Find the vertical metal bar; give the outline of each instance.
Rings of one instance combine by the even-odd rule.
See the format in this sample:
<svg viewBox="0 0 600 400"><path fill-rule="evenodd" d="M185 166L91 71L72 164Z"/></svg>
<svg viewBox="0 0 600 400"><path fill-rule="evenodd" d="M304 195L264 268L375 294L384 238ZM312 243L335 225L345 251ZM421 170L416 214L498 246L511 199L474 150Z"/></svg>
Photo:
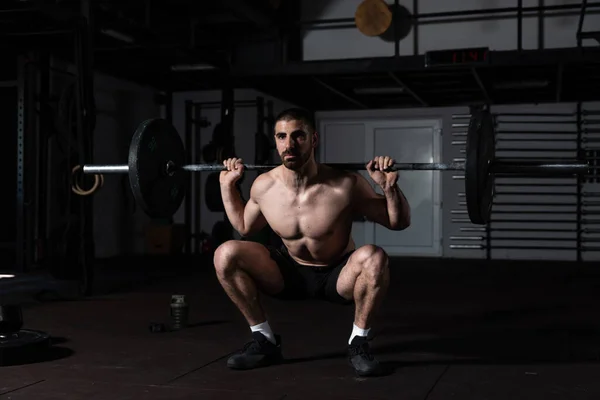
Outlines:
<svg viewBox="0 0 600 400"><path fill-rule="evenodd" d="M267 103L267 112L266 119L267 131L267 135L270 139L274 134L275 117L274 112L274 103L271 99ZM268 163L272 163L273 161L272 151L270 151L267 160Z"/></svg>
<svg viewBox="0 0 600 400"><path fill-rule="evenodd" d="M281 31L278 46L274 46L275 56L277 57L276 51L277 47L280 53L278 57L282 66L292 62L302 61L298 51L299 47L298 45L301 40L302 35L301 31L302 27L299 23L299 19L301 15L301 2L288 2L290 1L282 3L279 14L283 17L285 27Z"/></svg>
<svg viewBox="0 0 600 400"><path fill-rule="evenodd" d="M26 100L27 86L26 65L23 57L19 57L18 66L18 98L17 121L17 170L16 201L16 272L24 272L25 268L25 250L26 246L25 227L25 172L24 168L25 162L25 148L24 143L26 124Z"/></svg>
<svg viewBox="0 0 600 400"><path fill-rule="evenodd" d="M147 28L151 28L151 11L152 9L151 4L151 0L145 0L144 5L145 16L144 21L145 21L145 25Z"/></svg>
<svg viewBox="0 0 600 400"><path fill-rule="evenodd" d="M518 16L517 26L518 30L517 41L518 39L518 51L522 51L523 35L523 30L522 26L523 22L523 0L517 0Z"/></svg>
<svg viewBox="0 0 600 400"><path fill-rule="evenodd" d="M38 228L41 215L40 210L40 184L41 178L40 167L41 165L40 160L41 156L40 151L40 138L44 121L43 116L43 108L45 103L42 100L43 95L42 82L44 78L45 70L45 66L42 59L44 57L39 53L35 53L35 61L38 66L37 69L31 69L32 73L36 70L36 78L34 88L32 94L34 97L39 99L39 107L36 105L33 106L39 110L32 119L32 128L29 133L30 138L29 140L32 157L27 164L31 172L28 191L29 191L29 203L31 219L31 223L32 257L32 265L36 264L37 258L36 245L39 233Z"/></svg>
<svg viewBox="0 0 600 400"><path fill-rule="evenodd" d="M273 137L275 120L274 109L274 102L270 100L266 102L266 112L265 114L264 103L262 104L261 108L257 109L257 119L263 120L259 124L258 129L258 133L266 136L269 144L269 148L267 156L264 158L268 164L273 162L273 150L271 139ZM274 233L270 226L264 228L266 244L277 247L281 245L281 239L276 235Z"/></svg>
<svg viewBox="0 0 600 400"><path fill-rule="evenodd" d="M195 179L194 185L194 254L200 254L202 249L201 242L201 206L203 202L201 200L201 179ZM194 108L194 146L195 150L194 159L196 164L200 164L202 151L201 140L202 126L201 122L202 114L202 106L197 104L193 106Z"/></svg>
<svg viewBox="0 0 600 400"><path fill-rule="evenodd" d="M25 66L26 82L26 98L25 107L26 129L24 133L24 152L25 156L24 177L24 197L26 202L25 211L25 267L24 271L26 272L30 270L34 262L34 246L36 203L35 197L36 193L36 161L37 113L37 93L38 77L37 70L31 66ZM33 59L35 55L33 52L30 57Z"/></svg>
<svg viewBox="0 0 600 400"><path fill-rule="evenodd" d="M37 173L34 162L36 158L36 137L35 133L36 121L36 69L29 65L27 59L33 59L34 54L28 53L17 57L17 117L16 132L17 136L16 177L15 250L15 271L20 272L27 272L33 263L33 238L35 230L35 224L36 205L35 198Z"/></svg>
<svg viewBox="0 0 600 400"><path fill-rule="evenodd" d="M582 0L578 25L576 36L577 38L577 46L580 47L582 46L582 34L581 36L582 31L585 13L586 8L587 4L587 0Z"/></svg>
<svg viewBox="0 0 600 400"><path fill-rule="evenodd" d="M582 262L582 238L581 234L582 220L582 190L583 178L579 173L577 176L577 195L576 218L577 242L576 240L577 254L577 261ZM582 159L584 156L581 145L582 141L582 127L581 129L582 121L581 117L582 115L582 103L578 101L577 106L577 153L578 159Z"/></svg>
<svg viewBox="0 0 600 400"><path fill-rule="evenodd" d="M256 120L257 123L255 136L264 135L264 126L265 120L264 107L265 109L264 102L264 98L261 96L257 96L256 101L256 113L257 111ZM258 158L257 156L261 150L259 147L263 141L255 140L255 163L258 164L263 162L263 160ZM261 171L258 171L257 174L261 174Z"/></svg>
<svg viewBox="0 0 600 400"><path fill-rule="evenodd" d="M392 12L392 25L394 40L395 53L395 57L400 57L400 42L398 25L399 13L399 0L394 0L394 4Z"/></svg>
<svg viewBox="0 0 600 400"><path fill-rule="evenodd" d="M173 93L170 89L166 91L165 108L165 114L166 120L170 122L172 125L173 121Z"/></svg>
<svg viewBox="0 0 600 400"><path fill-rule="evenodd" d="M186 100L185 105L185 136L184 140L186 152L186 163L192 163L192 130L193 108L193 102L190 100ZM192 193L191 191L186 194L184 202L184 221L185 241L184 252L187 256L191 254L192 238L191 226L192 210L191 206L192 202ZM192 174L188 174L188 187L192 187L193 183Z"/></svg>
<svg viewBox="0 0 600 400"><path fill-rule="evenodd" d="M556 79L557 82L556 87L556 95L555 100L557 103L561 101L561 98L563 81L564 63L563 65L562 63L557 66Z"/></svg>
<svg viewBox="0 0 600 400"><path fill-rule="evenodd" d="M490 221L486 224L486 258L488 261L492 259L492 230L491 226L492 222L490 217ZM498 122L497 118L495 115L493 118L494 125L497 129ZM472 107L470 110L472 115L474 111Z"/></svg>
<svg viewBox="0 0 600 400"><path fill-rule="evenodd" d="M225 131L228 136L232 135L233 131L233 119L235 104L234 95L234 91L233 87L229 86L222 90L221 111L221 123Z"/></svg>
<svg viewBox="0 0 600 400"><path fill-rule="evenodd" d="M79 164L93 163L94 147L94 129L96 114L94 96L94 85L93 38L92 29L94 16L92 3L88 0L81 0L80 17L76 21L74 36L74 59L77 70L76 101L77 128L78 136L78 160ZM80 209L78 219L80 237L76 240L77 246L77 258L70 267L70 277L77 280L81 294L90 295L93 287L95 248L93 226L94 219L93 196L79 196L78 201Z"/></svg>
<svg viewBox="0 0 600 400"><path fill-rule="evenodd" d="M545 24L544 17L545 19L544 12L544 0L538 0L538 8L539 6L538 13L538 50L540 50L544 49L545 45Z"/></svg>
<svg viewBox="0 0 600 400"><path fill-rule="evenodd" d="M257 96L256 100L257 122L256 132L262 134L264 134L265 112L265 104L264 97L260 96Z"/></svg>
<svg viewBox="0 0 600 400"><path fill-rule="evenodd" d="M23 262L21 272L25 272L29 271L33 264L34 254L34 245L36 206L36 180L37 176L36 167L36 142L37 134L36 129L37 125L37 90L38 78L37 70L25 60L22 65L24 81L23 128L21 141L22 147L22 191L23 211L22 219L17 223L23 226ZM28 60L34 60L36 53L27 53Z"/></svg>
<svg viewBox="0 0 600 400"><path fill-rule="evenodd" d="M192 18L189 22L190 34L189 41L189 45L192 49L196 47L196 35L198 22L196 19Z"/></svg>
<svg viewBox="0 0 600 400"><path fill-rule="evenodd" d="M279 40L279 45L277 46L273 46L274 49L273 54L275 59L279 59L280 64L283 65L287 65L288 61L288 55L287 57L288 49L288 34L287 36L285 32L282 32L282 34ZM276 48L280 49L279 50L279 54L277 54L277 52Z"/></svg>
<svg viewBox="0 0 600 400"><path fill-rule="evenodd" d="M298 23L302 14L302 2L287 1L289 2L282 2L280 9L283 9L285 17L288 22L283 42L284 47L282 50L285 54L284 64L291 62L299 62L303 60L303 37L301 27L302 26Z"/></svg>
<svg viewBox="0 0 600 400"><path fill-rule="evenodd" d="M45 253L46 243L46 229L47 223L46 219L48 215L46 212L47 198L47 176L46 172L48 169L48 128L52 123L52 117L49 109L50 105L50 55L47 53L43 53L40 59L40 77L39 100L40 107L39 120L39 126L36 143L37 151L36 186L36 229L35 233L36 241L36 264L42 255L39 252Z"/></svg>
<svg viewBox="0 0 600 400"><path fill-rule="evenodd" d="M228 145L235 149L234 124L235 102L235 95L233 86L228 85L222 90L221 115L221 122L225 129L226 138L222 138L229 141ZM223 219L228 228L233 229L233 228L225 212L223 212Z"/></svg>
<svg viewBox="0 0 600 400"><path fill-rule="evenodd" d="M480 76L475 67L472 67L471 70L473 76L476 82L482 93L483 99L485 100L486 104L488 104L492 103L491 99L483 82Z"/></svg>
<svg viewBox="0 0 600 400"><path fill-rule="evenodd" d="M488 222L486 225L486 258L487 260L491 260L491 253L492 247L491 243L492 237L491 238L492 233L491 226L491 222Z"/></svg>
<svg viewBox="0 0 600 400"><path fill-rule="evenodd" d="M419 55L419 19L413 17L413 55ZM418 10L419 0L413 0L413 6L412 15L414 16L418 15Z"/></svg>

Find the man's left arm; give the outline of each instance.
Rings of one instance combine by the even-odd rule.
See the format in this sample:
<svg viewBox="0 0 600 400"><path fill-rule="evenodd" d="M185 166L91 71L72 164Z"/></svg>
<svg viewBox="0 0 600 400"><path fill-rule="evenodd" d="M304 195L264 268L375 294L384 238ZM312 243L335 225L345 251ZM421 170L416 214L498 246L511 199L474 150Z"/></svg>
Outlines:
<svg viewBox="0 0 600 400"><path fill-rule="evenodd" d="M355 210L356 213L391 230L402 230L409 227L411 218L410 206L406 198L397 184L395 183L389 186L385 184L381 186L384 195L378 194L364 177L360 174L356 173L355 198L357 206Z"/></svg>

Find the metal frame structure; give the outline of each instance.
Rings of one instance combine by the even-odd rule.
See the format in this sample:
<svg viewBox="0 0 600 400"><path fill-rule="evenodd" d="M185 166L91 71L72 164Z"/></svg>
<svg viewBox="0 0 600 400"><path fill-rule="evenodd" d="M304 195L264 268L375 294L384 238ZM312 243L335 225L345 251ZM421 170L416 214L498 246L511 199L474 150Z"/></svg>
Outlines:
<svg viewBox="0 0 600 400"><path fill-rule="evenodd" d="M48 141L56 119L50 114L50 85L51 78L50 51L28 49L19 51L18 71L17 156L16 197L16 238L15 243L16 261L15 272L24 273L46 266L60 277L78 281L81 293L89 293L92 287L94 250L93 227L93 201L91 197L80 197L69 203L72 208L66 211L69 219L75 212L78 216L72 220L71 229L79 229L78 242L63 246L65 253L76 252L74 258L62 253L54 254L49 238L49 221L59 217L57 211L49 209L49 195L53 189L50 185L58 181L49 175L50 170ZM77 135L79 139L77 150L80 162L91 162L95 120L94 91L92 75L93 67L91 24L92 14L88 1L83 1L79 16L70 28L73 59L76 66L74 98Z"/></svg>
<svg viewBox="0 0 600 400"><path fill-rule="evenodd" d="M583 262L586 254L600 252L599 219L595 218L599 215L600 193L597 189L599 166L597 153L600 149L596 144L600 142L600 110L588 110L578 102L573 113L531 113L497 114L497 118L507 117L511 119L497 121L497 153L506 158L505 153L521 153L526 158L533 153L535 159L562 159L572 157L584 160L591 166L590 175L543 179L539 177L535 183L515 179L498 181L491 221L484 227L462 226L471 224L469 220L460 215L466 213L465 202L459 199L460 208L452 210L452 223L459 224L458 230L463 234L450 237L449 248L457 250L484 250L486 259L493 259L493 250L515 250L540 251L557 250L573 252L573 258L578 262ZM514 124L527 127L527 123L558 126L550 130L510 129ZM524 196L526 200L517 202L504 200L505 196ZM464 141L456 140L452 145L464 145ZM518 142L519 146L506 146L511 142ZM463 129L460 124L453 124L453 128ZM553 202L546 199L548 195L554 196ZM527 120L516 120L512 118L536 118ZM462 136L459 132L453 132L453 136ZM455 179L463 178L457 175Z"/></svg>
<svg viewBox="0 0 600 400"><path fill-rule="evenodd" d="M261 66L251 67L247 66L233 67L231 74L239 82L277 97L316 110L421 107L426 106L435 107L480 104L492 104L547 103L597 100L600 88L595 79L600 74L596 66L600 61L600 48L563 48L557 49L510 51L487 51L487 61L476 64L463 64L426 67L427 55L360 59L312 61L267 67ZM376 92L378 87L398 88L387 93Z"/></svg>
<svg viewBox="0 0 600 400"><path fill-rule="evenodd" d="M367 108L394 108L475 104L510 104L522 102L564 102L593 100L600 90L593 82L597 74L598 48L583 47L583 39L596 37L597 32L583 32L584 14L600 13L600 2L584 2L577 4L547 5L541 0L534 7L523 7L523 0L515 0L515 7L494 8L435 13L420 13L418 0L414 0L410 23L413 29L414 50L412 55L401 55L399 32L394 32L395 50L393 56L368 59L321 61L302 61L300 46L303 31L310 29L340 29L345 24L354 29L353 18L312 21L298 21L300 12L293 8L277 13L265 12L266 1L248 2L240 0L230 0L217 7L219 13L230 11L240 19L242 30L231 30L232 43L243 43L245 38L262 32L264 40L273 42L272 51L276 54L269 63L258 63L249 58L237 57L233 47L223 48L222 58L216 57L213 42L202 36L201 23L190 14L191 29L181 27L177 37L151 24L150 11L163 13L165 18L187 18L175 12L172 6L156 2L152 7L166 7L150 10L141 8L136 22L130 27L125 20L114 20L115 10L98 12L95 22L95 66L101 71L153 87L166 92L217 89L230 85L235 88L253 88L300 105L319 110ZM502 19L517 19L517 41L514 51L489 51L487 63L427 66L426 55L419 55L419 27L427 24ZM532 15L542 16L546 13L579 16L577 35L578 45L570 49L546 49L542 34L535 50L523 50L523 20ZM48 42L64 35L64 26L55 22L40 26L48 35L30 35L20 32L9 41L16 47L52 46ZM116 25L129 29L145 39L138 41L133 33L129 44L106 36L107 27ZM192 5L208 22L215 7L204 9L201 1ZM233 6L241 3L246 7L255 7L254 11L242 18ZM364 93L378 86L388 86L393 93ZM174 68L174 65L195 65L205 62L212 68ZM513 80L529 82L529 87L515 87ZM538 18L538 32L544 31L544 18ZM217 35L212 35L216 44L221 42ZM118 3L101 7L120 7ZM45 13L46 20L51 19L51 13ZM27 14L22 9L14 15ZM1 36L16 32L0 32ZM247 23L255 25L250 31Z"/></svg>
<svg viewBox="0 0 600 400"><path fill-rule="evenodd" d="M458 22L470 22L513 18L517 17L517 42L515 48L522 50L523 26L523 18L528 14L542 14L546 12L553 12L553 16L581 16L577 36L582 36L582 39L595 36L582 32L583 16L586 11L592 9L591 13L597 13L596 9L600 8L600 3L596 2L587 4L587 0L583 0L581 4L567 4L545 5L543 0L538 0L538 6L531 6L525 7L522 0L516 0L516 7L506 7L486 8L444 12L426 13L419 13L419 0L413 0L412 5L413 12L410 16L415 35L414 42L414 54L419 54L418 35L419 26L439 23ZM355 28L354 17L340 18L298 21L301 30L322 29L334 29ZM539 18L538 32L544 32L543 18ZM538 44L538 49L544 49L543 39ZM394 36L395 41L398 42L398 37ZM395 0L394 7L399 5ZM539 35L541 39L544 35Z"/></svg>
<svg viewBox="0 0 600 400"><path fill-rule="evenodd" d="M528 102L552 102L596 100L599 87L589 88L590 81L598 75L595 65L600 59L599 48L583 48L582 39L595 37L596 32L581 32L585 13L600 13L600 3L545 5L541 0L537 7L524 7L522 0L517 0L517 7L511 7L422 14L418 14L418 0L414 0L412 20L414 44L413 55L399 55L399 35L394 31L395 56L379 58L289 62L271 65L233 65L230 74L238 85L254 88L314 110L420 107L483 104L510 104ZM431 66L428 62L431 53L419 55L418 27L425 24L465 21L504 18L517 18L517 41L515 51L486 51L486 62L452 63ZM544 18L539 18L539 38L537 50L523 50L523 19L532 12L542 16L546 11L556 15L580 15L577 33L578 47L565 49L544 49ZM312 21L298 22L299 30L355 28L353 17ZM517 76L514 80L529 81L529 86L523 83L519 89L510 76ZM209 71L201 75L187 75L189 79L211 76ZM382 86L390 89L388 95L375 89ZM174 77L174 86L178 87ZM371 91L372 95L364 94Z"/></svg>
<svg viewBox="0 0 600 400"><path fill-rule="evenodd" d="M20 58L18 62L18 80L17 144L16 209L16 239L15 243L16 257L16 272L24 272L29 269L30 263L30 247L31 241L28 214L26 208L27 201L26 180L29 174L26 168L25 156L29 153L30 146L26 146L26 138L31 138L33 135L26 135L26 130L32 129L27 118L27 110L33 110L29 101L33 96L31 79L25 66L24 58Z"/></svg>
<svg viewBox="0 0 600 400"><path fill-rule="evenodd" d="M231 94L224 93L223 97L224 101L196 101L186 100L185 109L184 145L186 149L186 159L188 163L201 164L202 151L201 140L201 129L211 125L204 118L201 111L218 108L221 110L221 122L225 115L231 119L229 123L233 123L233 114L237 108L255 108L257 117L256 134L265 134L265 123L270 129L274 117L273 112L273 100L265 101L264 97L258 96L253 100L235 100ZM200 179L194 178L190 173L189 184L190 190L184 200L184 233L185 231L184 253L188 255L197 255L202 253L202 241L205 235L201 231L202 214L201 209L201 196L203 192ZM224 219L228 218L224 213Z"/></svg>

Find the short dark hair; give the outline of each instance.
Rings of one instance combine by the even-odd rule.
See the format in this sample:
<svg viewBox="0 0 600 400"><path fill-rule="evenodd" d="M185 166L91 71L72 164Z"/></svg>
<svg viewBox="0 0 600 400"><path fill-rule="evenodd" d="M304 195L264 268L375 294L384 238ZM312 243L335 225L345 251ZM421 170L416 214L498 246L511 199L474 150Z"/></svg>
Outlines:
<svg viewBox="0 0 600 400"><path fill-rule="evenodd" d="M278 114L275 120L275 124L279 121L287 121L296 120L301 121L304 125L309 134L313 134L316 130L315 122L313 113L305 109L301 108L289 108L284 110Z"/></svg>

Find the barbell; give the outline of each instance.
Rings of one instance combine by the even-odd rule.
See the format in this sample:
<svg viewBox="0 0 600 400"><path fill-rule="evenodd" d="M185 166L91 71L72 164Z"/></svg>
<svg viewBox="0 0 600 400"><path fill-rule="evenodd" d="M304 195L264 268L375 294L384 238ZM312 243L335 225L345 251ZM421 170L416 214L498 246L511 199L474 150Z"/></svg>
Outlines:
<svg viewBox="0 0 600 400"><path fill-rule="evenodd" d="M186 194L188 185L187 173L225 170L223 164L185 164L185 150L181 137L171 123L160 118L146 120L140 124L134 134L129 149L128 164L118 165L84 165L82 169L84 174L128 174L132 191L136 201L146 214L152 217L164 218L172 216L180 207ZM582 174L589 170L589 164L577 160L551 161L523 160L500 160L495 158L495 132L493 115L487 110L475 110L471 115L467 134L465 162L439 163L394 163L393 170L421 171L425 170L438 171L464 171L467 210L471 222L475 224L486 224L490 218L494 194L495 176L499 174L514 176L556 176ZM327 165L348 170L366 170L366 163L347 163L331 164ZM245 170L268 170L279 165L259 165L245 164Z"/></svg>

